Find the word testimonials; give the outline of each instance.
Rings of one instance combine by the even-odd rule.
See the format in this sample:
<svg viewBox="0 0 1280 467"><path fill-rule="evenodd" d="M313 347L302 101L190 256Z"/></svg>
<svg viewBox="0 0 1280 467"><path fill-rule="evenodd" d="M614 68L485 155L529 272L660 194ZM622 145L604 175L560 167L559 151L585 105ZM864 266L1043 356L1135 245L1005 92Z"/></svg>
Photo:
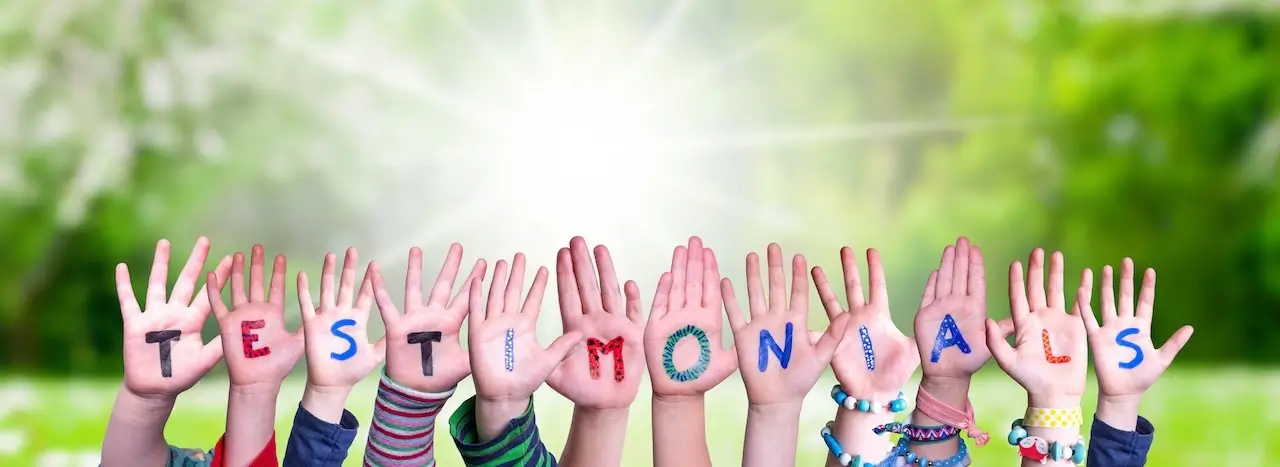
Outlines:
<svg viewBox="0 0 1280 467"><path fill-rule="evenodd" d="M504 358L505 370L508 372L513 372L515 368L514 338L515 336L513 328L508 328L505 333L504 348Z"/></svg>
<svg viewBox="0 0 1280 467"><path fill-rule="evenodd" d="M181 333L179 330L163 330L145 333L145 342L149 344L154 343L158 344L160 369L162 377L168 378L172 376L171 341L179 340Z"/></svg>
<svg viewBox="0 0 1280 467"><path fill-rule="evenodd" d="M954 319L950 314L946 314L943 319L935 339L935 343L931 353L930 362L937 363L940 359L943 350L949 347L956 346L963 354L970 354L972 351L960 331Z"/></svg>
<svg viewBox="0 0 1280 467"><path fill-rule="evenodd" d="M780 347L769 331L764 329L760 330L759 346L758 369L761 372L766 371L768 366L768 353L771 352L778 357L781 366L784 370L788 367L793 345L793 335L794 327L791 322L787 322L785 326L785 336L784 345Z"/></svg>
<svg viewBox="0 0 1280 467"><path fill-rule="evenodd" d="M1068 363L1072 360L1070 356L1059 356L1052 353L1050 342L1050 333L1046 330L1042 330L1042 344L1046 361L1053 364Z"/></svg>
<svg viewBox="0 0 1280 467"><path fill-rule="evenodd" d="M429 332L412 332L407 335L407 342L410 344L420 344L422 374L425 376L433 376L433 343L439 343L442 339L442 333L437 331Z"/></svg>
<svg viewBox="0 0 1280 467"><path fill-rule="evenodd" d="M1121 369L1132 369L1141 364L1144 359L1144 352L1140 346L1124 339L1140 333L1139 329L1135 328L1126 328L1117 334L1116 339L1116 343L1121 346L1126 347L1134 351L1134 356L1130 361L1118 363Z"/></svg>
<svg viewBox="0 0 1280 467"><path fill-rule="evenodd" d="M341 330L341 328L354 326L357 324L355 320L349 318L346 318L335 321L331 327L331 333L338 337L348 342L348 349L341 353L330 353L331 358L341 361L349 359L357 353L357 345L355 340L352 336Z"/></svg>
<svg viewBox="0 0 1280 467"><path fill-rule="evenodd" d="M701 329L692 325L686 325L669 336L665 344L662 357L662 363L666 374L672 380L682 382L696 380L706 371L709 365L711 353L710 342L705 332ZM677 370L674 361L674 354L677 344L686 337L692 337L696 339L700 349L698 360L692 367L684 370Z"/></svg>
<svg viewBox="0 0 1280 467"><path fill-rule="evenodd" d="M863 353L864 353L865 365L868 371L874 371L876 366L875 363L875 354L872 341L868 329L865 325L859 327L859 332Z"/></svg>
<svg viewBox="0 0 1280 467"><path fill-rule="evenodd" d="M249 359L265 356L270 354L270 347L254 348L253 343L259 341L259 336L252 331L256 329L261 329L265 327L265 320L241 321L242 341L242 346L244 357Z"/></svg>
<svg viewBox="0 0 1280 467"><path fill-rule="evenodd" d="M625 378L625 369L623 356L624 338L619 336L612 339L607 343L595 338L591 338L587 339L587 351L589 368L592 379L600 379L600 353L611 353L613 358L613 379L619 383Z"/></svg>

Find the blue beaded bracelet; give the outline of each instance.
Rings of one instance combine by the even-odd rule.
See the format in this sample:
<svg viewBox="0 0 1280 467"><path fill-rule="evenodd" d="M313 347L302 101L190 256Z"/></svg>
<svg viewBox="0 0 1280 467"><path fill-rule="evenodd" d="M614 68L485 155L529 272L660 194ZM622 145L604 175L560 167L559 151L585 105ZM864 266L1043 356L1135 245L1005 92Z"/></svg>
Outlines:
<svg viewBox="0 0 1280 467"><path fill-rule="evenodd" d="M888 458L878 467L886 467L894 465L892 461L900 457L905 460L907 465L916 465L922 467L948 467L965 466L969 465L969 461L967 451L967 447L963 439L957 437L958 443L959 441L957 454L949 458L940 460L929 460L910 451L907 438L900 438Z"/></svg>
<svg viewBox="0 0 1280 467"><path fill-rule="evenodd" d="M1010 444L1018 448L1018 452L1021 457L1042 462L1049 460L1057 462L1068 460L1077 465L1084 464L1086 449L1082 438L1078 438L1075 444L1068 446L1057 441L1050 443L1042 438L1029 435L1023 425L1023 419L1017 419L1013 423L1007 439Z"/></svg>
<svg viewBox="0 0 1280 467"><path fill-rule="evenodd" d="M862 455L853 455L844 451L840 444L834 437L831 430L833 422L829 422L821 429L821 437L833 456L842 467L879 467L885 464L882 460L879 464L865 461Z"/></svg>
<svg viewBox="0 0 1280 467"><path fill-rule="evenodd" d="M844 392L841 386L838 384L832 388L831 395L832 399L839 405L848 410L855 410L860 412L879 413L886 411L894 413L902 412L906 410L906 401L903 396L903 392L899 392L898 397L889 403L883 405L867 400L859 400L850 396Z"/></svg>

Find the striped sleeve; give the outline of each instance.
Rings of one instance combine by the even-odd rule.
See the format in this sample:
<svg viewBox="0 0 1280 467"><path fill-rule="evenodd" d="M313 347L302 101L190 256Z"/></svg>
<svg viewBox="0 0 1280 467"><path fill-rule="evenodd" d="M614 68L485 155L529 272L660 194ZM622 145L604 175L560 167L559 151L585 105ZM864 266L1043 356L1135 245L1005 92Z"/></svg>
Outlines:
<svg viewBox="0 0 1280 467"><path fill-rule="evenodd" d="M453 394L453 389L443 393L428 393L416 391L401 385L390 379L384 372L380 382L375 403L373 418L368 434L363 465L373 467L435 466L433 441L435 418L449 397Z"/></svg>
<svg viewBox="0 0 1280 467"><path fill-rule="evenodd" d="M556 459L546 448L539 436L534 413L532 397L526 411L519 417L510 421L502 434L498 437L489 441L480 442L475 421L475 396L462 403L450 418L450 433L467 467L557 467Z"/></svg>

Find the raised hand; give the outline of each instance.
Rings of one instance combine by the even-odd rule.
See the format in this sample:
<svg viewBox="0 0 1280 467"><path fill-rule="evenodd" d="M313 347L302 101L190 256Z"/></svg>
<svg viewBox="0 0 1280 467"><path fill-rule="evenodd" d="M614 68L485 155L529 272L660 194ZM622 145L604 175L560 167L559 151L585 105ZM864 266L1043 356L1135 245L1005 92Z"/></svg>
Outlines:
<svg viewBox="0 0 1280 467"><path fill-rule="evenodd" d="M422 251L416 247L410 249L406 276L403 316L397 309L387 289L376 263L372 264L374 293L386 328L387 350L386 374L393 380L417 391L433 393L449 391L471 372L469 354L461 348L459 337L462 323L467 318L471 284L484 280L485 264L483 260L477 261L459 292L450 298L461 264L463 247L455 243L450 248L425 303L422 292Z"/></svg>
<svg viewBox="0 0 1280 467"><path fill-rule="evenodd" d="M985 278L982 254L977 246L971 246L967 238L961 237L955 245L949 245L944 249L939 269L930 274L914 323L915 336L924 376L938 380L959 379L966 380L983 366L991 357L984 337L987 315L985 297ZM1012 321L1004 321L1001 328L1011 332Z"/></svg>
<svg viewBox="0 0 1280 467"><path fill-rule="evenodd" d="M702 395L724 380L737 369L737 355L732 346L728 351L722 348L722 304L718 266L712 250L704 248L700 238L691 236L688 247L678 245L674 250L670 272L661 275L644 332L644 351L655 397ZM728 313L731 324L735 318L734 313ZM740 323L743 319L742 314L735 316Z"/></svg>
<svg viewBox="0 0 1280 467"><path fill-rule="evenodd" d="M986 340L999 366L1027 391L1033 407L1076 408L1085 389L1088 352L1084 327L1079 317L1080 301L1067 314L1064 296L1064 259L1060 252L1052 253L1047 293L1044 283L1044 251L1037 247L1030 256L1028 267L1029 280L1024 285L1022 265L1015 261L1009 268L1009 291L1011 316L1014 327L1015 342L1012 348L1005 339L1005 334L994 320L987 319ZM1081 287L1088 287L1092 280L1090 271L1085 269L1081 278Z"/></svg>
<svg viewBox="0 0 1280 467"><path fill-rule="evenodd" d="M264 252L262 245L254 245L251 253L249 287L246 292L244 277L244 253L235 253L230 274L232 309L229 313L221 295L221 286L215 286L216 279L211 272L206 281L208 300L218 321L231 385L235 387L247 387L259 385L278 387L303 354L304 340L302 328L292 333L286 329L284 321L284 305L286 262L284 255L277 255L274 260L269 290L265 287L264 268Z"/></svg>
<svg viewBox="0 0 1280 467"><path fill-rule="evenodd" d="M586 337L547 379L548 385L580 407L594 409L628 408L636 397L643 374L644 349L642 340L645 328L638 287L634 281L627 281L625 303L608 248L601 245L594 249L596 264L592 263L591 254L583 237L574 237L569 248L559 249L556 266L558 293L564 330L577 332Z"/></svg>
<svg viewBox="0 0 1280 467"><path fill-rule="evenodd" d="M736 300L731 282L727 279L721 280L721 290L737 346L739 361L757 361L755 368L744 368L742 372L749 401L757 405L798 402L808 393L832 358L845 334L850 315L842 314L828 326L826 332L816 339L811 339L807 326L809 290L806 260L802 255L794 255L792 269L792 285L788 301L781 249L777 244L770 244L767 251L769 292L767 299L760 278L760 267L757 254L752 253L747 256L746 274L751 321L743 323L742 312Z"/></svg>
<svg viewBox="0 0 1280 467"><path fill-rule="evenodd" d="M123 322L123 359L125 368L124 383L127 390L138 396L172 398L193 386L223 357L221 335L205 345L201 337L201 330L210 310L204 287L193 301L192 297L210 248L208 238L199 237L174 286L172 293L166 300L166 286L170 256L170 242L161 239L157 244L145 298L145 313L140 307L133 290L127 265L122 263L116 266L116 284ZM208 276L213 288L220 288L226 279L232 264L231 258L225 256Z"/></svg>
<svg viewBox="0 0 1280 467"><path fill-rule="evenodd" d="M368 341L367 326L373 300L371 272L366 272L357 295L355 288L357 261L357 250L350 247L346 253L336 295L334 289L336 256L332 253L326 254L323 265L319 308L312 303L306 273L300 271L297 278L298 298L303 321L309 385L318 388L330 388L346 393L358 382L369 374L382 360L385 354L385 338L372 345Z"/></svg>
<svg viewBox="0 0 1280 467"><path fill-rule="evenodd" d="M1100 397L1140 397L1172 363L1176 356L1192 336L1194 329L1188 325L1181 326L1159 349L1155 349L1150 331L1154 306L1156 274L1154 269L1146 269L1135 309L1134 302L1134 266L1131 259L1124 258L1121 271L1119 296L1117 301L1113 289L1113 273L1110 265L1103 268L1101 297L1103 325L1099 325L1090 305L1092 289L1091 273L1086 269L1085 273L1090 281L1082 281L1077 300L1093 353L1095 374L1098 380Z"/></svg>
<svg viewBox="0 0 1280 467"><path fill-rule="evenodd" d="M859 400L892 401L921 362L914 340L904 335L894 324L890 315L885 277L880 257L875 249L867 249L866 256L871 287L869 296L864 299L862 282L858 272L855 255L849 247L840 250L848 310L844 310L821 267L813 267L812 275L828 317L833 323L847 313L846 333L831 361L831 366L845 393Z"/></svg>

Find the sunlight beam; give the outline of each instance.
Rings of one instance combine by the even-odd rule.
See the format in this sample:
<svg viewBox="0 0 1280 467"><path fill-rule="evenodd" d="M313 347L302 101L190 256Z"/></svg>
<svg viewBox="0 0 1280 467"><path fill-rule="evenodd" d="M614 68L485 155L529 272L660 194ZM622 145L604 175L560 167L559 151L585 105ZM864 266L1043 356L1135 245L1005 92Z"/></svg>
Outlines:
<svg viewBox="0 0 1280 467"><path fill-rule="evenodd" d="M683 20L692 4L692 0L672 0L658 25L648 34L636 56L630 61L631 65L627 67L625 72L618 80L625 86L643 77L655 59L662 51L675 31Z"/></svg>
<svg viewBox="0 0 1280 467"><path fill-rule="evenodd" d="M728 152L786 148L807 145L815 145L865 140L909 138L960 133L1014 125L1025 121L1019 118L1003 117L975 117L962 119L925 120L818 126L808 126L796 128L769 128L691 139L676 143L671 150L682 155L704 155Z"/></svg>
<svg viewBox="0 0 1280 467"><path fill-rule="evenodd" d="M451 24L458 28L479 51L487 65L499 71L504 83L511 84L515 82L518 75L510 66L489 40L480 33L465 14L459 10L452 0L438 0L438 4Z"/></svg>
<svg viewBox="0 0 1280 467"><path fill-rule="evenodd" d="M554 70L558 68L560 61L559 53L551 37L545 2L541 0L522 0L522 9L537 52L542 61L543 67L549 70Z"/></svg>

